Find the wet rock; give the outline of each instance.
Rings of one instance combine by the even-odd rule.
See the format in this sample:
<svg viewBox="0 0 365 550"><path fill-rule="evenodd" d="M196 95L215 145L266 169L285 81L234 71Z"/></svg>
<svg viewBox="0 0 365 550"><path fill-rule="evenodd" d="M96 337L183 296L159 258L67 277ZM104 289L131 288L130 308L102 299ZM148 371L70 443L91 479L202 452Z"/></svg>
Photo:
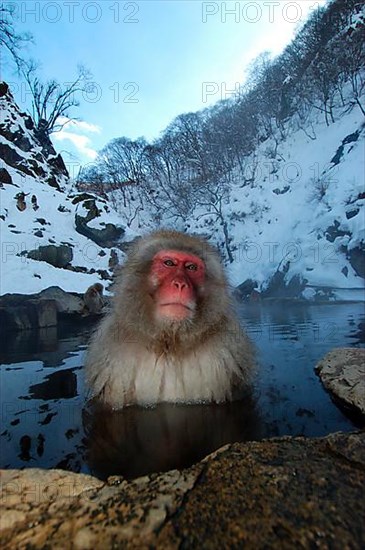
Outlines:
<svg viewBox="0 0 365 550"><path fill-rule="evenodd" d="M57 306L57 311L61 313L68 313L70 314L81 313L84 306L83 301L81 294L67 292L56 286L52 286L42 291L38 294L33 296L36 297L40 300L54 300Z"/></svg>
<svg viewBox="0 0 365 550"><path fill-rule="evenodd" d="M80 312L84 306L83 300L81 294L77 294L76 292L66 292L58 286L51 286L43 290L37 294L6 294L0 297L0 307L9 307L17 305L23 305L27 302L30 301L34 302L44 300L52 300L56 302L57 310L62 313L76 313Z"/></svg>
<svg viewBox="0 0 365 550"><path fill-rule="evenodd" d="M211 547L240 548L327 548L362 547L365 540L365 529L359 519L365 507L365 501L361 503L361 512L357 507L357 499L361 499L361 484L365 478L363 468L365 457L364 448L365 434L350 436L337 434L326 439L314 440L284 438L258 443L234 444L214 459L209 460L198 481L185 500L183 507L160 534L158 540L167 546L177 540L187 548ZM363 470L360 474L354 471L359 468ZM352 513L355 508L359 514Z"/></svg>
<svg viewBox="0 0 365 550"><path fill-rule="evenodd" d="M117 476L109 478L106 484L90 476L55 470L46 471L37 469L1 471L0 533L3 550L24 547L45 548L51 540L53 548L216 548L329 548L336 549L365 547L365 539L363 486L365 482L365 433L335 434L323 439L288 438L228 445L187 470L155 474L129 481Z"/></svg>
<svg viewBox="0 0 365 550"><path fill-rule="evenodd" d="M23 330L35 329L52 326L56 326L60 317L80 317L85 314L84 309L84 302L81 295L74 293L68 293L57 287L51 287L39 293L32 295L8 294L0 297L0 333Z"/></svg>
<svg viewBox="0 0 365 550"><path fill-rule="evenodd" d="M315 370L320 377L323 384L329 392L345 406L365 416L365 349L345 348L339 348L330 352L316 365Z"/></svg>

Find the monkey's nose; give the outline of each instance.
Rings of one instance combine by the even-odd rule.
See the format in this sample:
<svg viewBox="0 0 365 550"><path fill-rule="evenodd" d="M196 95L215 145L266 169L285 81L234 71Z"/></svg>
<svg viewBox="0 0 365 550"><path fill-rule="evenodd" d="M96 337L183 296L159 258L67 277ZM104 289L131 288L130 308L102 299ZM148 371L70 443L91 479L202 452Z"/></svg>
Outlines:
<svg viewBox="0 0 365 550"><path fill-rule="evenodd" d="M172 283L172 285L180 291L184 290L184 289L188 288L188 284L183 280L173 280Z"/></svg>

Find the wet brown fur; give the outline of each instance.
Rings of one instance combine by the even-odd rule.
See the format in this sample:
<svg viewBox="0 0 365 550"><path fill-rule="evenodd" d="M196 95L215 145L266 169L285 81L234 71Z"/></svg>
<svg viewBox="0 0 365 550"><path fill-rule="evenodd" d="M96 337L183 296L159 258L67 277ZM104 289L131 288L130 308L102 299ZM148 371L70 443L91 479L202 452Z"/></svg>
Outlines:
<svg viewBox="0 0 365 550"><path fill-rule="evenodd" d="M103 292L104 286L100 283L95 283L88 288L84 294L83 299L88 312L96 314L101 312L104 304L103 296Z"/></svg>
<svg viewBox="0 0 365 550"><path fill-rule="evenodd" d="M217 251L202 238L162 229L136 242L130 251L116 283L112 310L103 320L91 343L88 353L86 366L87 378L92 393L116 408L135 403L146 405L164 401L184 402L213 401L217 402L232 399L234 386L247 384L252 363L251 347L246 335L242 332L232 311L231 300L225 275ZM152 260L156 253L164 249L186 252L199 256L206 264L206 280L203 288L198 291L196 309L193 318L180 322L156 323L154 316L154 300L147 280Z"/></svg>

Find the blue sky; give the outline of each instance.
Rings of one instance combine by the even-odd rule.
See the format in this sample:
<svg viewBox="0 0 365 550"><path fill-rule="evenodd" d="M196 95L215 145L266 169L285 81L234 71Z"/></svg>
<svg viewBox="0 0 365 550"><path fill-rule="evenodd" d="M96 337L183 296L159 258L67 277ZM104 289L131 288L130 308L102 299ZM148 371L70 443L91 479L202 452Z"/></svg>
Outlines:
<svg viewBox="0 0 365 550"><path fill-rule="evenodd" d="M132 2L102 0L98 2L84 0L72 1L19 1L6 3L16 6L17 29L33 33L35 45L27 47L27 54L42 62L42 78L56 78L61 84L72 80L76 74L78 63L82 63L92 72L97 92L95 96L86 97L72 113L84 122L79 125L67 125L62 133L55 135L53 140L58 150L68 150L83 163L91 162L97 151L111 139L119 136L155 138L180 113L198 110L218 100L235 87L235 82L243 82L246 65L261 52L267 50L277 54L289 42L298 26L316 6L325 4L325 0L214 2L203 2L196 0L148 0ZM23 109L28 105L23 84L16 79L9 64L5 64L2 77L18 86L14 88L16 99ZM210 95L203 94L207 89L212 91Z"/></svg>

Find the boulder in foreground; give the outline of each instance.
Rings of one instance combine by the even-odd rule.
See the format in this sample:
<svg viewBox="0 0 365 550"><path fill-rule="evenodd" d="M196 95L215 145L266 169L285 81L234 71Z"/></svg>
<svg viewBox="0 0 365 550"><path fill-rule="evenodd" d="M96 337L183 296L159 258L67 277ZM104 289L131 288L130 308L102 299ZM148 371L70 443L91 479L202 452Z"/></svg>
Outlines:
<svg viewBox="0 0 365 550"><path fill-rule="evenodd" d="M2 470L1 477L0 535L3 549L26 548L118 548L273 548L277 549L306 548L327 548L336 549L365 547L365 502L363 490L365 482L365 433L335 434L323 439L287 438L228 445L187 470L155 474L130 481L114 476L105 483L89 476L56 470Z"/></svg>

